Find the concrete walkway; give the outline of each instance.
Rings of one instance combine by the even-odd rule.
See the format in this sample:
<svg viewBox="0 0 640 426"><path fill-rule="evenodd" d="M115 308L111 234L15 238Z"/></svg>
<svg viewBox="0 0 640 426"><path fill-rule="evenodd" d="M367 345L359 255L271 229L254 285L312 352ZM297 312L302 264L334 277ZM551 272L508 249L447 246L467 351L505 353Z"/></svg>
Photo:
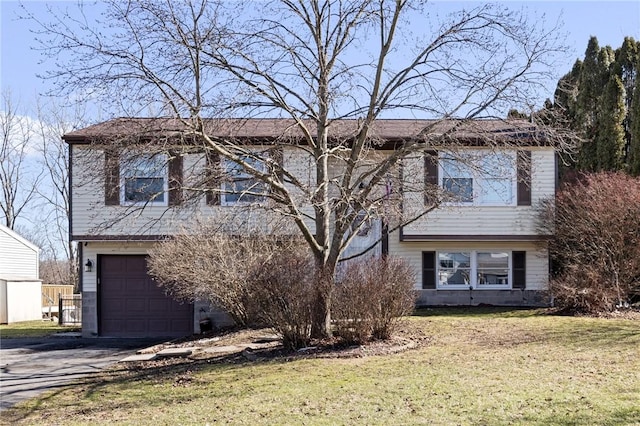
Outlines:
<svg viewBox="0 0 640 426"><path fill-rule="evenodd" d="M51 337L36 339L0 339L0 411L12 406L19 402L36 396L45 391L53 390L66 386L75 380L96 374L106 367L136 353L140 349L159 343L158 339L86 339L70 336L63 337Z"/></svg>

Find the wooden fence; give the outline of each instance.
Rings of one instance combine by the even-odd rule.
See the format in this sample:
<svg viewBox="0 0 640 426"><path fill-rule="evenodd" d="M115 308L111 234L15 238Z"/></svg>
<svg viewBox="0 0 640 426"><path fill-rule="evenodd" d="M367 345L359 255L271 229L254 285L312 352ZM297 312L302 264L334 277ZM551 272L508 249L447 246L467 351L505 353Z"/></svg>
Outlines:
<svg viewBox="0 0 640 426"><path fill-rule="evenodd" d="M58 314L60 297L69 297L73 296L74 285L60 285L42 284L42 310L44 315L50 316L53 314Z"/></svg>

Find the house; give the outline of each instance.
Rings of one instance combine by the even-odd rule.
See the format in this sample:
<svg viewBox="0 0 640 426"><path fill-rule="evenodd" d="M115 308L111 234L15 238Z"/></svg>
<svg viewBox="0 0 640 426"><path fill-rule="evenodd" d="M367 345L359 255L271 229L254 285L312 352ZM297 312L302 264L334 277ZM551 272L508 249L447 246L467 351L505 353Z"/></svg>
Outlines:
<svg viewBox="0 0 640 426"><path fill-rule="evenodd" d="M7 324L16 322L42 319L41 300L41 281L39 277L39 248L4 225L0 225L0 323Z"/></svg>
<svg viewBox="0 0 640 426"><path fill-rule="evenodd" d="M418 149L395 171L401 184L389 191L400 194L403 215L434 203L426 188L438 188L444 200L426 214L418 214L403 226L390 228L375 220L353 239L349 255L370 244L376 244L371 253L383 253L403 257L415 268L419 305L493 305L534 306L545 305L549 265L544 239L536 230L536 205L556 192L556 155L553 141L527 122L488 120L469 122L418 120L377 120L369 133L377 139L371 155L383 158L411 142ZM146 255L155 242L180 230L183 225L202 217L236 217L241 214L226 215L240 204L247 206L260 199L260 184L235 164L214 159L202 152L198 138L192 137L180 120L119 118L64 135L69 147L71 198L70 238L79 244L82 268L79 280L83 297L83 336L177 336L197 331L203 305L178 303L163 293L146 274ZM232 138L284 166L297 181L313 186L315 177L308 157L292 120L273 119L207 120L208 133L221 143ZM334 123L334 133L348 139L359 124L358 120L344 120ZM268 222L266 209L245 209L256 224ZM208 173L216 163L231 179L221 184ZM194 190L203 182L222 189L218 192ZM157 153L151 156L140 155L151 147ZM250 195L241 192L250 187L258 189Z"/></svg>

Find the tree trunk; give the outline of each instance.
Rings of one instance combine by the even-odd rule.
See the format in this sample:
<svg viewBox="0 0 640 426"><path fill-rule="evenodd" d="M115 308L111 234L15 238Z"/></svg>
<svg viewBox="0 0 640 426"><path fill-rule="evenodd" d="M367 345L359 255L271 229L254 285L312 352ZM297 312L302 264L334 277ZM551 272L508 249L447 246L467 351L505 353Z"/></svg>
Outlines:
<svg viewBox="0 0 640 426"><path fill-rule="evenodd" d="M328 264L324 262L324 259L317 259L317 267L316 290L313 305L313 313L311 337L316 338L328 338L332 336L331 325L331 306L334 284L335 267L336 263Z"/></svg>
<svg viewBox="0 0 640 426"><path fill-rule="evenodd" d="M331 315L330 298L322 290L318 289L315 297L313 309L313 316L311 332L311 338L327 338L332 336L331 328Z"/></svg>

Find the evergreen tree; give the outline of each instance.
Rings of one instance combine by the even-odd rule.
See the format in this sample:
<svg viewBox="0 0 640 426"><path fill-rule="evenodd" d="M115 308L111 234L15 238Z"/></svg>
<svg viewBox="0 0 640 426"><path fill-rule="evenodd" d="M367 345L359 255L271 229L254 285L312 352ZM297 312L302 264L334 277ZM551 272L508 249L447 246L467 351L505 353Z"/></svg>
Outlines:
<svg viewBox="0 0 640 426"><path fill-rule="evenodd" d="M566 120L565 126L574 130L581 136L583 141L576 156L575 168L587 171L629 169L640 175L640 108L640 92L638 84L640 67L640 42L636 42L632 37L625 37L622 46L615 50L608 46L601 48L596 37L592 36L589 40L584 59L576 61L571 71L559 80L554 97L553 107L544 106L548 110L553 110L549 116Z"/></svg>
<svg viewBox="0 0 640 426"><path fill-rule="evenodd" d="M629 120L630 134L630 139L628 157L628 172L636 176L640 175L640 79L637 75L640 70L640 55L639 55L636 62L636 77L633 100L628 116Z"/></svg>
<svg viewBox="0 0 640 426"><path fill-rule="evenodd" d="M632 37L625 37L622 46L618 49L616 51L615 63L613 72L620 77L626 92L625 108L630 111L634 96L633 97L638 72L637 65L640 42L636 43ZM629 127L627 126L624 130L629 131ZM626 120L626 124L628 125L628 120Z"/></svg>
<svg viewBox="0 0 640 426"><path fill-rule="evenodd" d="M605 87L604 91L601 98L602 100L597 117L597 125L598 133L595 142L597 158L596 167L596 171L613 171L620 170L624 167L625 147L625 131L623 125L626 116L625 99L625 91L623 83L618 75L612 75Z"/></svg>
<svg viewBox="0 0 640 426"><path fill-rule="evenodd" d="M574 129L576 125L576 116L577 100L580 76L583 68L583 63L578 59L574 64L572 70L561 78L558 83L554 95L554 101L552 106L545 105L545 109L556 109L561 115L570 125Z"/></svg>
<svg viewBox="0 0 640 426"><path fill-rule="evenodd" d="M596 37L592 36L589 41L578 81L579 88L576 100L576 129L582 133L584 140L577 157L577 165L580 170L594 171L598 168L597 151L598 127L597 128L598 107L604 84L604 76L608 71L601 61L608 59L608 55L602 53Z"/></svg>

